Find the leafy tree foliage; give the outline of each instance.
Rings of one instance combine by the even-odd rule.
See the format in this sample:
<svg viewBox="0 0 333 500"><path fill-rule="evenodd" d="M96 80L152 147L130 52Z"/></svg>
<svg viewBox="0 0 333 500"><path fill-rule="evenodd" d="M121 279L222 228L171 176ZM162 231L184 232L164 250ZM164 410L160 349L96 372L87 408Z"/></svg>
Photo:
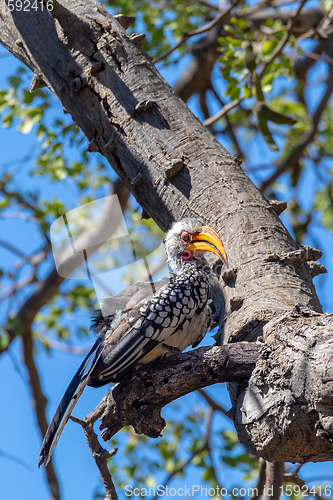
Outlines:
<svg viewBox="0 0 333 500"><path fill-rule="evenodd" d="M236 1L230 6L213 2L119 0L106 5L112 14L137 15L132 30L147 33L144 48L157 62L158 67L170 80L176 73L175 89L229 151L242 160L244 168L267 197L289 201L285 219L299 243L305 241L316 244L316 229L319 223L328 233L333 231L332 138L333 42L330 2L313 2L310 9L305 2L260 2ZM2 165L0 176L1 219L13 218L13 228L17 221L33 227L34 235L23 250L13 235L10 241L1 238L0 243L11 255L7 262L2 262L2 322L6 326L0 337L0 348L4 353L23 329L17 313L46 278L53 267L49 231L52 222L72 208L109 194L116 180L101 157L91 159L85 138L69 115L65 115L54 97L45 89L29 90L30 73L20 66L0 94L1 123L4 128L14 127L23 134L30 134L31 148L16 162ZM184 476L211 487L254 485L259 466L257 458L248 455L238 442L224 407L228 399L216 389L210 392L214 400L204 392L173 405L169 412L168 425L163 437L157 441L135 435L130 428L110 444L119 447L118 456L110 461L110 470L120 490L128 484L142 488L152 486L156 483L167 485L179 484ZM44 348L48 353L61 344L70 350L73 343L90 336L82 310L91 311L96 300L93 289L83 280L66 280L56 285L53 296L37 310L32 322L33 358L37 358ZM125 211L127 226L136 231L147 229L160 238L162 234L152 220L141 219L141 209L131 196ZM299 468L289 466L284 481L292 485L291 496L298 499L302 480L298 475ZM127 284L140 279L143 269L137 268L122 275ZM232 480L224 481L230 470L239 472L230 476ZM103 496L99 485L96 489L96 498ZM158 262L155 271L160 272L162 267ZM320 497L315 488L312 495Z"/></svg>

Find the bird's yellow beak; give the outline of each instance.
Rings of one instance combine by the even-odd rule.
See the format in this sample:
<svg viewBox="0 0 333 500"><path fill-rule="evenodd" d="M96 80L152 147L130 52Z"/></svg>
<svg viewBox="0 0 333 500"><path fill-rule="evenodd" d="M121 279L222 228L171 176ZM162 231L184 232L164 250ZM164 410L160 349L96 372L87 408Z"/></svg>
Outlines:
<svg viewBox="0 0 333 500"><path fill-rule="evenodd" d="M227 265L227 256L224 247L220 238L216 232L211 228L207 226L202 226L198 232L193 235L190 244L185 249L190 252L202 251L206 251L214 253L216 255Z"/></svg>

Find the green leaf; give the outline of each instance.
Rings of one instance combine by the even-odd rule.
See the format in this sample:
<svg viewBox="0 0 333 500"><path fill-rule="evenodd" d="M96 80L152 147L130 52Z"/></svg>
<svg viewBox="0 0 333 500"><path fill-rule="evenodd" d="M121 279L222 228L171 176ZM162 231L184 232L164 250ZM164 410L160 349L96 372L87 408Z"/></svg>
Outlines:
<svg viewBox="0 0 333 500"><path fill-rule="evenodd" d="M265 86L263 85L268 85L272 83L274 79L274 75L271 73L265 76L264 77L262 81L262 85Z"/></svg>
<svg viewBox="0 0 333 500"><path fill-rule="evenodd" d="M22 331L22 325L20 320L16 317L11 317L8 322L11 327L12 327L16 335L21 335Z"/></svg>
<svg viewBox="0 0 333 500"><path fill-rule="evenodd" d="M248 98L252 97L252 89L247 86L246 85L243 89L243 92L244 98Z"/></svg>
<svg viewBox="0 0 333 500"><path fill-rule="evenodd" d="M36 95L32 92L31 92L24 90L23 93L23 100L25 104L30 104L33 100L35 96Z"/></svg>
<svg viewBox="0 0 333 500"><path fill-rule="evenodd" d="M302 172L302 168L300 162L298 161L294 166L291 173L292 186L295 188L300 178L301 172Z"/></svg>
<svg viewBox="0 0 333 500"><path fill-rule="evenodd" d="M247 68L252 72L255 70L256 66L256 55L254 51L253 50L252 44L246 41L242 43L242 47L245 52L244 62Z"/></svg>
<svg viewBox="0 0 333 500"><path fill-rule="evenodd" d="M264 101L264 97L262 89L260 80L258 76L256 74L255 79L255 85L253 91L255 88L255 93L256 97L259 102L263 102Z"/></svg>
<svg viewBox="0 0 333 500"><path fill-rule="evenodd" d="M5 329L0 335L0 351L1 351L7 348L9 344L10 340L10 336L8 332Z"/></svg>
<svg viewBox="0 0 333 500"><path fill-rule="evenodd" d="M22 78L21 78L17 76L12 76L8 78L8 81L11 86L16 89L16 88L20 87L19 86L22 82Z"/></svg>
<svg viewBox="0 0 333 500"><path fill-rule="evenodd" d="M271 54L277 45L278 42L271 40L267 40L269 41L266 41L263 47L262 51L263 55L265 55L266 56Z"/></svg>
<svg viewBox="0 0 333 500"><path fill-rule="evenodd" d="M267 120L260 111L258 113L257 111L258 122L260 130L267 144L272 150L277 151L278 151L278 148L273 138L268 126L267 121Z"/></svg>
<svg viewBox="0 0 333 500"><path fill-rule="evenodd" d="M264 104L263 104L260 109L260 113L265 119L275 123L277 124L281 124L294 125L295 123L295 119L293 118L274 111Z"/></svg>
<svg viewBox="0 0 333 500"><path fill-rule="evenodd" d="M14 116L13 114L8 114L10 115L7 115L3 118L2 123L4 128L9 128L12 124Z"/></svg>
<svg viewBox="0 0 333 500"><path fill-rule="evenodd" d="M240 89L237 85L233 84L229 84L227 87L227 89L226 93L230 98L231 100L238 99L240 95Z"/></svg>

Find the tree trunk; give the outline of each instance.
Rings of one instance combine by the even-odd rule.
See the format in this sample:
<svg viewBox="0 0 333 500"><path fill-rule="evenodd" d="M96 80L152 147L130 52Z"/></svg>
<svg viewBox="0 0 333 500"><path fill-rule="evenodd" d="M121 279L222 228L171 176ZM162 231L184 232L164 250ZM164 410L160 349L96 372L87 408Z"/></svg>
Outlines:
<svg viewBox="0 0 333 500"><path fill-rule="evenodd" d="M276 207L263 198L238 163L217 141L190 111L159 74L147 55L139 47L143 37L135 35L129 36L119 22L94 0L86 0L83 4L75 0L53 1L53 11L11 12L3 3L0 12L0 41L35 72L38 78L46 83L88 138L90 151L101 152L144 209L165 231L175 219L195 215L213 226L221 236L229 257L230 270L221 275L220 285L223 295L216 293L220 315L219 343L254 341L267 333L276 332L267 339L267 344L247 387L238 384L231 387L236 426L241 440L253 453L263 456L269 461L282 460L286 461L327 460L332 458L332 394L327 391L332 382L332 369L323 364L332 348L332 322L328 316L320 315L321 309L312 281L307 261L317 260L321 253L307 247L298 248L277 216ZM309 318L304 318L304 310L309 310Z"/></svg>
<svg viewBox="0 0 333 500"><path fill-rule="evenodd" d="M269 461L285 461L302 463L312 461L332 461L333 451L333 413L332 408L333 380L333 315L316 313L312 310L296 306L294 310L285 314L266 324L263 330L266 347L253 372L248 385L244 387L239 383L237 396L233 402L234 420L240 440L247 445L250 452L257 454Z"/></svg>

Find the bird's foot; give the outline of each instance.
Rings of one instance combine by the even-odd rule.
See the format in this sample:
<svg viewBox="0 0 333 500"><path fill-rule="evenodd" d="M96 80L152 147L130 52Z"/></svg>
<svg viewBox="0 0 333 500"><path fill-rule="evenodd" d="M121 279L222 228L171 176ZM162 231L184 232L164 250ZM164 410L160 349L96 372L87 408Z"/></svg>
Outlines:
<svg viewBox="0 0 333 500"><path fill-rule="evenodd" d="M172 346L169 345L164 343L161 343L161 347L162 347L168 351L168 352L173 353L180 353L182 352L179 348Z"/></svg>

